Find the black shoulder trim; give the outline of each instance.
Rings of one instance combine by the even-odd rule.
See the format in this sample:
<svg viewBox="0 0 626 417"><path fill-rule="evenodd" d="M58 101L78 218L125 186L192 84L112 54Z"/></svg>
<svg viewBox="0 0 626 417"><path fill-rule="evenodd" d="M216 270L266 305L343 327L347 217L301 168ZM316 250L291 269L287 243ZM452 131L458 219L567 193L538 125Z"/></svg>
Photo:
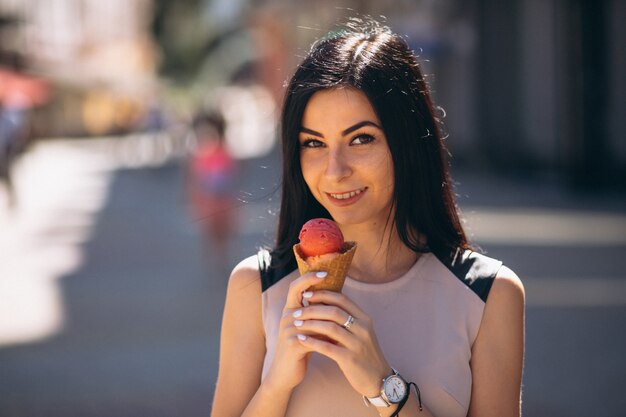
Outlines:
<svg viewBox="0 0 626 417"><path fill-rule="evenodd" d="M435 254L440 261L461 281L466 285L485 302L488 296L494 280L498 272L502 265L501 261L486 256L470 250L460 249L450 254Z"/></svg>
<svg viewBox="0 0 626 417"><path fill-rule="evenodd" d="M297 265L295 259L291 262L285 265L280 265L273 253L265 249L260 249L257 255L262 287L263 292L270 288L274 284L297 268Z"/></svg>

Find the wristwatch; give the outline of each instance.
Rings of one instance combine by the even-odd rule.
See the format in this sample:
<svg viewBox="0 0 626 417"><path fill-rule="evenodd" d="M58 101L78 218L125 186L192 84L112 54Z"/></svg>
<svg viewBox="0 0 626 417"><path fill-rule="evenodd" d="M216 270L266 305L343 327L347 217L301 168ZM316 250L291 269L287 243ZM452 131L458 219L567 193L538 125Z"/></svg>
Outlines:
<svg viewBox="0 0 626 417"><path fill-rule="evenodd" d="M408 387L407 383L393 367L392 369L393 373L382 380L382 385L380 395L375 397L369 397L363 396L363 400L368 407L371 404L377 407L389 407L393 404L401 403L408 395Z"/></svg>

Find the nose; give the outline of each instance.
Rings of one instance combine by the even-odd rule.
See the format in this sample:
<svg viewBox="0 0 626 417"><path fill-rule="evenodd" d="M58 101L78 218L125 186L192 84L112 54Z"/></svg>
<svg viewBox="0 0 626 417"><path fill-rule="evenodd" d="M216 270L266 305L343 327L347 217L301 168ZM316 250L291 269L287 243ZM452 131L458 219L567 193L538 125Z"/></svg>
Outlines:
<svg viewBox="0 0 626 417"><path fill-rule="evenodd" d="M349 159L346 156L341 148L337 147L329 150L327 164L326 168L325 175L328 179L333 181L338 182L347 177L351 175L352 171Z"/></svg>

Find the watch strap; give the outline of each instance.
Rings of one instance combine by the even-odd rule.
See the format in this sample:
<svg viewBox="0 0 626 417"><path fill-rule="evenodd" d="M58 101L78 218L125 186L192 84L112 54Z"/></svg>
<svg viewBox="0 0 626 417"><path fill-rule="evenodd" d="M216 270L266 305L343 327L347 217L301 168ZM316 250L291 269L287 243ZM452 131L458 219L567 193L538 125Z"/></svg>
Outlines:
<svg viewBox="0 0 626 417"><path fill-rule="evenodd" d="M376 407L385 408L390 407L391 404L384 399L382 395L380 395L376 397L368 397L364 396L363 398L366 405L372 404Z"/></svg>
<svg viewBox="0 0 626 417"><path fill-rule="evenodd" d="M382 379L381 390L379 395L375 397L371 397L363 396L363 400L368 407L371 404L377 407L382 408L386 408L391 406L391 402L387 399L384 393L385 385L386 380L393 376L398 376L403 379L395 368L392 368L392 374ZM408 398L408 392L406 396Z"/></svg>
<svg viewBox="0 0 626 417"><path fill-rule="evenodd" d="M420 390L419 389L417 385L413 382L409 382L407 385L407 390L408 388L407 394L403 400L398 404L398 406L395 411L390 417L399 417L399 414L402 409L408 400L410 393L410 389L411 385L414 387L417 395L419 410L422 413L423 409Z"/></svg>

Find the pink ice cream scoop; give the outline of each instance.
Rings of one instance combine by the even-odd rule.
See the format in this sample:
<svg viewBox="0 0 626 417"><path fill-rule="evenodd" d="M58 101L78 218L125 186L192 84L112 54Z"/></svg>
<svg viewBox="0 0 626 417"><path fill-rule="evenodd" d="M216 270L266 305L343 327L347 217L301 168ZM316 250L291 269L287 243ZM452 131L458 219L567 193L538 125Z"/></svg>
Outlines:
<svg viewBox="0 0 626 417"><path fill-rule="evenodd" d="M323 218L316 218L308 221L302 226L299 236L300 242L300 249L304 257L317 256L341 251L344 244L344 238L342 232L334 221Z"/></svg>

